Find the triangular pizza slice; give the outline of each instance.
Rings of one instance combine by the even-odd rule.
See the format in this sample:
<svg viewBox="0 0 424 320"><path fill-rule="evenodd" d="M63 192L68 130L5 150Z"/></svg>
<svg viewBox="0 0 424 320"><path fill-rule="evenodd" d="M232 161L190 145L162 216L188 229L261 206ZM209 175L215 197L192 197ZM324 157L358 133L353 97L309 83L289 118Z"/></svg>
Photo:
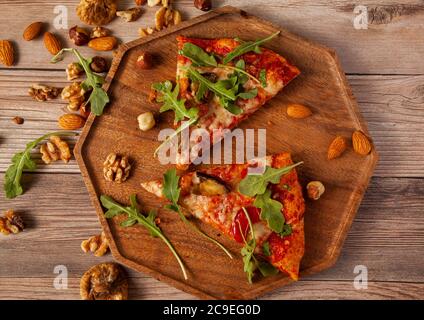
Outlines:
<svg viewBox="0 0 424 320"><path fill-rule="evenodd" d="M271 170L275 174L283 172L275 169L288 168L275 183L268 183L266 189L253 197L242 193L243 180L249 178L248 171L249 167L255 166L258 162L252 161L246 164L236 164L226 165L185 173L179 178L180 195L178 203L186 212L212 226L232 239L242 244L246 244L250 239L250 224L253 228L253 234L255 238L255 253L279 270L287 274L294 280L298 279L300 262L304 253L304 222L303 218L305 207L301 186L298 181L296 169L288 167L293 164L289 152L266 157L266 173ZM141 183L143 188L159 197L164 199L162 179ZM279 208L277 212L270 212L269 207L260 204L265 202ZM267 200L262 198L268 196ZM261 197L261 202L257 199ZM278 225L281 221L283 225Z"/></svg>

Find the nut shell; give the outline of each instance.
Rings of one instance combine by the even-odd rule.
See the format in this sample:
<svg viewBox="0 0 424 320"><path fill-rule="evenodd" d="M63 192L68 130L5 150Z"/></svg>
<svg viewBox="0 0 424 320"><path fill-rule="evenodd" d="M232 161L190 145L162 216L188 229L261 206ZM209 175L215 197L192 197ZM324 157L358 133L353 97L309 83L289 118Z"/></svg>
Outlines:
<svg viewBox="0 0 424 320"><path fill-rule="evenodd" d="M0 62L5 65L8 66L12 66L14 62L14 48L11 42L7 40L0 40Z"/></svg>
<svg viewBox="0 0 424 320"><path fill-rule="evenodd" d="M49 32L46 32L44 35L44 43L46 48L52 55L56 55L62 48L62 47L59 41L55 35Z"/></svg>
<svg viewBox="0 0 424 320"><path fill-rule="evenodd" d="M329 147L328 149L327 156L329 160L334 159L340 157L347 147L346 139L345 138L341 136L337 136L332 142Z"/></svg>
<svg viewBox="0 0 424 320"><path fill-rule="evenodd" d="M82 116L75 114L68 113L70 114L65 114L61 116L58 120L59 127L65 130L75 130L83 127L85 123L85 120Z"/></svg>
<svg viewBox="0 0 424 320"><path fill-rule="evenodd" d="M352 142L353 148L355 152L361 155L368 155L371 151L372 147L371 143L367 137L363 132L359 131L355 131L352 135Z"/></svg>
<svg viewBox="0 0 424 320"><path fill-rule="evenodd" d="M30 41L37 37L40 34L43 24L42 22L35 22L31 24L24 30L23 37L23 39L27 41Z"/></svg>

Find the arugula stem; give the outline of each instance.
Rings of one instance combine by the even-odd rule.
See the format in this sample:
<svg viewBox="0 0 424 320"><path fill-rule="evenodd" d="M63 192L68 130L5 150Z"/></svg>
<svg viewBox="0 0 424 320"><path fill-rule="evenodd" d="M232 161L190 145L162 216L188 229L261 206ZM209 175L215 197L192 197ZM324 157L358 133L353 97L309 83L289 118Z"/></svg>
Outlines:
<svg viewBox="0 0 424 320"><path fill-rule="evenodd" d="M250 78L254 81L260 84L262 82L255 77L249 73L242 69L235 67L227 65L222 64L218 64L219 69L220 68L224 68L239 72L244 74Z"/></svg>

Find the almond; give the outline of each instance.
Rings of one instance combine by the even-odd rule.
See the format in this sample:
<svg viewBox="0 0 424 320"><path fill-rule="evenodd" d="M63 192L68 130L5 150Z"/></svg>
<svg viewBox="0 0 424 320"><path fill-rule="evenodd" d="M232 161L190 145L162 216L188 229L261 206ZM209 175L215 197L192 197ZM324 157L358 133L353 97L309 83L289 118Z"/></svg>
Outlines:
<svg viewBox="0 0 424 320"><path fill-rule="evenodd" d="M328 150L327 156L329 160L334 159L340 157L347 147L346 139L341 136L337 136L332 142L329 147Z"/></svg>
<svg viewBox="0 0 424 320"><path fill-rule="evenodd" d="M287 115L292 118L301 119L305 118L311 115L312 114L311 110L307 107L303 105L299 104L290 104L287 108Z"/></svg>
<svg viewBox="0 0 424 320"><path fill-rule="evenodd" d="M370 152L372 148L371 142L370 141L364 133L360 131L355 131L352 135L352 143L354 151L359 154L364 155L368 155Z"/></svg>
<svg viewBox="0 0 424 320"><path fill-rule="evenodd" d="M52 55L56 55L62 48L62 47L59 41L55 35L49 32L46 32L44 35L44 43L46 48Z"/></svg>
<svg viewBox="0 0 424 320"><path fill-rule="evenodd" d="M13 46L11 42L7 40L0 40L0 62L7 66L12 66L14 62L14 50Z"/></svg>
<svg viewBox="0 0 424 320"><path fill-rule="evenodd" d="M111 36L107 36L105 37L101 37L92 39L88 44L89 47L95 50L100 51L108 51L113 50L117 43L117 41L116 37Z"/></svg>
<svg viewBox="0 0 424 320"><path fill-rule="evenodd" d="M31 24L24 30L23 36L24 40L29 41L33 40L35 38L40 34L43 23L41 22L35 22Z"/></svg>
<svg viewBox="0 0 424 320"><path fill-rule="evenodd" d="M61 116L58 120L59 127L66 130L75 130L80 128L84 126L85 122L85 119L81 116L77 114L73 114L69 113L70 114L65 114Z"/></svg>

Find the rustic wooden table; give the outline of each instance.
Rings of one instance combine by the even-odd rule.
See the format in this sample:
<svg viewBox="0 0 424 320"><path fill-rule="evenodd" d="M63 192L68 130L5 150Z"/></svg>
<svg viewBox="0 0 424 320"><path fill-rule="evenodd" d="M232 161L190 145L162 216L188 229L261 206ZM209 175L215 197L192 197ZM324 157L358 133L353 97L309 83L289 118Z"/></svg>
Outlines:
<svg viewBox="0 0 424 320"><path fill-rule="evenodd" d="M330 1L326 0L306 1L257 0L241 1L215 1L217 6L229 4L274 22L300 35L333 48L337 51L380 155L380 160L368 190L346 241L340 258L335 266L322 273L304 278L297 283L284 287L265 297L269 299L424 299L424 63L424 6L422 0L405 0L400 4L393 0L365 0L359 3L350 0ZM25 174L23 180L28 192L13 200L7 200L2 192L0 196L0 211L13 208L22 215L27 224L27 230L16 236L0 236L0 299L79 299L79 277L91 266L102 261L112 261L110 254L100 259L82 252L79 246L82 240L101 230L75 160L66 165L61 163L46 166L38 160L39 168L36 173ZM0 67L0 162L1 180L13 154L23 149L26 143L45 133L58 129L57 118L65 111L65 104L60 99L38 104L28 96L27 91L32 82L63 86L67 83L64 71L65 63L53 65L41 39L28 42L22 41L22 32L29 23L36 21L49 22L49 29L61 35L61 40L69 45L67 30L54 30L54 20L60 11L67 8L69 27L80 23L75 13L77 0L50 1L46 0L20 1L0 1L0 39L12 39L18 51L17 64L11 68ZM130 299L189 299L193 297L147 276L130 271ZM136 39L138 27L152 25L156 8L146 8L138 22L126 23L115 19L108 27L124 42ZM354 29L355 5L365 5L368 10L368 29ZM364 265L368 271L368 288L359 290L354 287L354 270L357 265ZM193 7L192 0L176 0L175 5L183 14L185 20L203 13ZM54 288L55 266L64 265L68 271L68 288L58 289ZM19 126L10 121L15 116L24 117L25 123ZM134 1L120 1L122 7L131 7ZM94 53L85 47L82 52L88 56Z"/></svg>

